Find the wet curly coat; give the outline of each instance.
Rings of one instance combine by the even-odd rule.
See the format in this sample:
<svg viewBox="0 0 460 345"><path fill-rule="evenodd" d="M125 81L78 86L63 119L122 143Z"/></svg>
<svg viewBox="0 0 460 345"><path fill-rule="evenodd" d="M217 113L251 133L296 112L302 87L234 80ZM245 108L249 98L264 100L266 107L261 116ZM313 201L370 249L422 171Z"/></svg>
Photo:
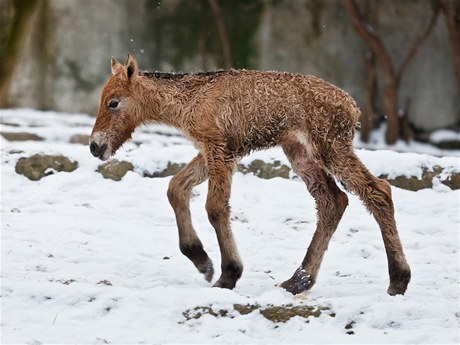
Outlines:
<svg viewBox="0 0 460 345"><path fill-rule="evenodd" d="M91 154L104 160L113 155L139 125L145 123L160 123L177 128L196 145L200 153L169 182L168 199L174 210L178 227L180 249L211 282L214 272L212 263L194 229L191 220L189 202L193 187L207 180L209 184L206 208L211 224L215 228L221 253L221 276L213 286L233 288L242 274L243 268L230 227L230 208L229 203L232 175L238 160L252 151L281 145L294 170L301 178L316 201L318 215L317 228L304 259L292 277L280 285L294 294L311 288L315 282L327 246L348 204L347 195L337 187L334 177L344 184L348 190L359 196L380 227L387 255L390 280L389 294L404 294L410 279L410 269L406 261L396 227L390 185L385 181L374 177L355 155L352 145L353 134L360 112L354 100L343 90L317 77L290 73L232 70L190 74L181 74L139 71L136 60L129 55L126 64L122 65L113 58L111 63L112 75L102 90L99 111L90 140Z"/></svg>

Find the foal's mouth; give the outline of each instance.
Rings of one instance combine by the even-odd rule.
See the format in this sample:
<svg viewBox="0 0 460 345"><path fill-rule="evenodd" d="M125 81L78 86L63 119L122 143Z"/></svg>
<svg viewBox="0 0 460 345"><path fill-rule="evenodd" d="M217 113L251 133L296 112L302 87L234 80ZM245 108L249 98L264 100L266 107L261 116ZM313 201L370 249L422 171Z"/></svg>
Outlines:
<svg viewBox="0 0 460 345"><path fill-rule="evenodd" d="M92 141L90 144L90 151L93 156L100 159L104 161L108 159L110 155L107 150L108 146L109 145L105 144L99 145L96 141Z"/></svg>

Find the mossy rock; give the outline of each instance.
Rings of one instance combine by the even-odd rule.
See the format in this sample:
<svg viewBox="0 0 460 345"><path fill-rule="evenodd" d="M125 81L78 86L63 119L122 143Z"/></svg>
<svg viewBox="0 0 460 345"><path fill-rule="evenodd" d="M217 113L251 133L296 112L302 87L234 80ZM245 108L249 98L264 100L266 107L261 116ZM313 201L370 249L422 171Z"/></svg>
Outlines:
<svg viewBox="0 0 460 345"><path fill-rule="evenodd" d="M37 181L44 177L52 174L55 172L72 172L78 167L78 163L70 161L67 157L60 155L46 155L36 154L30 157L24 157L19 159L16 165L15 170L17 173L25 176L33 181Z"/></svg>
<svg viewBox="0 0 460 345"><path fill-rule="evenodd" d="M453 190L457 190L460 189L460 172L453 172L451 175L444 180L443 180L440 182L447 186Z"/></svg>
<svg viewBox="0 0 460 345"><path fill-rule="evenodd" d="M45 139L33 133L19 132L1 132L1 134L6 140L13 141L42 141Z"/></svg>
<svg viewBox="0 0 460 345"><path fill-rule="evenodd" d="M403 176L398 176L390 180L387 175L382 175L378 177L386 180L393 186L407 190L416 191L427 188L432 188L433 186L432 179L426 178L419 179L414 176L409 177Z"/></svg>
<svg viewBox="0 0 460 345"><path fill-rule="evenodd" d="M254 175L264 179L270 179L276 177L287 178L288 180L291 168L284 164L277 160L272 163L267 163L261 160L256 159L247 166L243 164L238 164L238 171L239 171L245 174L249 173L253 173Z"/></svg>
<svg viewBox="0 0 460 345"><path fill-rule="evenodd" d="M174 175L181 171L186 165L185 163L176 163L168 162L166 168L162 170L154 172L155 173L144 172L143 175L145 177L149 177L153 178L160 177L165 177Z"/></svg>
<svg viewBox="0 0 460 345"><path fill-rule="evenodd" d="M276 306L270 305L263 307L257 304L249 304L245 305L239 304L234 304L233 307L240 315L247 315L255 311L257 311L265 318L275 323L283 322L284 323L297 316L307 319L310 317L319 317L323 311L327 311L330 309L326 307L321 307L302 305L297 306L287 305ZM207 314L216 317L227 317L234 318L235 314L231 310L221 309L215 310L210 306L201 306L186 310L183 314L186 322L193 319L198 319ZM336 313L329 313L329 316L334 317Z"/></svg>
<svg viewBox="0 0 460 345"><path fill-rule="evenodd" d="M392 185L396 187L408 190L415 191L427 188L433 188L433 179L441 175L443 171L443 168L439 166L434 166L433 169L429 169L426 167L422 167L422 175L420 179L414 176L409 177L403 176L398 176L390 180L387 175L382 175L378 177L385 179ZM456 189L460 189L460 172L453 172L445 179L441 180L441 183L445 185L454 190Z"/></svg>
<svg viewBox="0 0 460 345"><path fill-rule="evenodd" d="M128 171L133 171L134 167L132 163L125 161L111 160L99 166L97 170L103 177L107 179L111 179L115 181L119 181L125 176Z"/></svg>
<svg viewBox="0 0 460 345"><path fill-rule="evenodd" d="M311 306L301 305L303 306L269 306L263 309L260 309L260 313L267 319L275 323L282 322L284 323L288 321L292 318L296 316L307 318L311 316L314 317L319 317L322 310L327 310L327 308L319 308Z"/></svg>
<svg viewBox="0 0 460 345"><path fill-rule="evenodd" d="M459 150L460 148L460 141L456 140L446 140L442 141L434 143L432 144L442 149L451 150Z"/></svg>
<svg viewBox="0 0 460 345"><path fill-rule="evenodd" d="M83 134L76 134L70 137L70 143L76 144L89 145L89 135Z"/></svg>

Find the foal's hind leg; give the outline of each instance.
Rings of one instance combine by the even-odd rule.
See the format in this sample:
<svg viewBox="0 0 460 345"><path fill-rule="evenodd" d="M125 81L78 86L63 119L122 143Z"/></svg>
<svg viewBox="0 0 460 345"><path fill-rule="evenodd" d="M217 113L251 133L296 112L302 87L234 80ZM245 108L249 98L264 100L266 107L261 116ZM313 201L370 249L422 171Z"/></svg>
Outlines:
<svg viewBox="0 0 460 345"><path fill-rule="evenodd" d="M340 190L331 176L328 175L319 165L308 159L305 147L297 141L292 141L283 145L283 148L291 163L295 172L300 176L305 183L311 195L315 198L318 212L317 217L317 227L305 257L301 265L290 279L280 285L290 292L296 294L311 288L315 282L324 254L328 246L330 240L337 227L340 220L348 204L348 199L345 193Z"/></svg>
<svg viewBox="0 0 460 345"><path fill-rule="evenodd" d="M208 169L206 163L201 154L199 154L180 172L171 179L168 190L168 198L170 203L174 210L176 216L176 220L179 232L179 243L181 252L191 260L200 272L204 274L207 281L211 281L214 273L212 262L203 248L203 246L192 225L189 204L191 194L193 187L205 181L208 176Z"/></svg>
<svg viewBox="0 0 460 345"><path fill-rule="evenodd" d="M329 167L330 171L350 190L359 196L368 210L374 217L378 223L381 231L387 256L390 281L388 291L389 295L404 294L411 277L411 273L410 268L406 260L396 226L394 215L394 208L391 195L391 187L387 181L374 177L360 161L351 148L346 149L342 148L339 155L338 153L331 155Z"/></svg>

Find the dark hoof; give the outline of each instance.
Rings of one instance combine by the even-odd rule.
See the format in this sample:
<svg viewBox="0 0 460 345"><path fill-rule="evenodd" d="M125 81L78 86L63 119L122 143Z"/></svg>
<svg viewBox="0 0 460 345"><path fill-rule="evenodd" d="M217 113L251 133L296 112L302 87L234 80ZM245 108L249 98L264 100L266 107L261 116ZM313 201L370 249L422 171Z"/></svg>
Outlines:
<svg viewBox="0 0 460 345"><path fill-rule="evenodd" d="M183 254L191 260L200 273L204 274L206 280L209 282L212 280L214 272L212 261L204 250L202 244L198 243L199 244L188 245L184 245L180 244L180 249Z"/></svg>
<svg viewBox="0 0 460 345"><path fill-rule="evenodd" d="M232 289L235 287L237 280L241 277L243 270L242 263L232 262L222 267L222 273L218 281L212 286L221 288Z"/></svg>
<svg viewBox="0 0 460 345"><path fill-rule="evenodd" d="M314 279L302 268L298 268L290 279L282 283L280 286L289 292L295 295L307 290L311 288L314 283Z"/></svg>
<svg viewBox="0 0 460 345"><path fill-rule="evenodd" d="M400 294L400 295L404 295L406 291L411 278L411 274L410 269L403 269L405 270L401 270L398 274L394 274L394 272L390 277L390 285L387 291L388 294L392 296Z"/></svg>
<svg viewBox="0 0 460 345"><path fill-rule="evenodd" d="M222 277L212 286L215 287L229 289L231 289L230 290L234 288L236 284L236 281L231 281L227 279L222 279Z"/></svg>
<svg viewBox="0 0 460 345"><path fill-rule="evenodd" d="M197 267L200 273L204 274L205 278L210 283L213 277L214 273L213 265L211 259L210 260L208 256L206 264L202 265L199 267Z"/></svg>

